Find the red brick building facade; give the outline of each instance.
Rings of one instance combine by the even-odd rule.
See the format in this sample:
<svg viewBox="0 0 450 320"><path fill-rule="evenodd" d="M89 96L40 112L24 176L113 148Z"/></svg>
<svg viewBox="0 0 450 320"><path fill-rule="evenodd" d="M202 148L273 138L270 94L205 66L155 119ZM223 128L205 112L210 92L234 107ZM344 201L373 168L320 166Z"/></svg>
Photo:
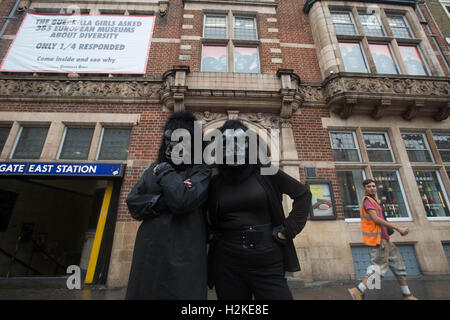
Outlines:
<svg viewBox="0 0 450 320"><path fill-rule="evenodd" d="M253 1L153 0L144 2L116 1L112 5L83 0L77 3L82 15L155 16L154 26L146 71L144 75L23 72L1 72L0 77L0 123L4 137L0 158L1 163L28 162L118 163L125 165L121 179L104 178L94 182L86 178L60 177L56 181L48 177L0 175L0 190L19 195L0 236L1 249L6 253L0 263L6 274L22 223L34 222L34 234L45 233L57 243L54 257L61 265L78 264L87 271L87 283L105 282L111 286L126 286L138 223L131 218L124 200L146 167L156 159L164 123L174 110L190 109L202 120L204 129L219 127L226 119L239 118L252 128L279 132L280 144L275 151L281 168L299 180L315 186L316 198L329 197L334 202L327 213L314 212L305 229L294 241L303 271L293 274L308 281L322 279L349 279L358 277L356 248L362 248L360 225L356 214L362 177L373 177L387 190L383 200L392 221L409 227L413 231L406 237L394 236L393 241L412 249L421 274L449 274L448 249L450 224L449 201L450 88L448 80L449 47L437 31L428 12L414 1L288 1L263 0ZM62 191L84 193L94 207L96 191L103 190L112 192L104 228L100 231L98 223L88 223L89 214L68 245L57 232L69 227L62 221L54 228L48 228L39 222L44 212L26 213L43 204L24 195L30 182L39 185L38 193ZM66 3L31 1L3 1L0 6L3 17L13 13L0 38L0 55L4 58L27 13L58 14L72 13ZM35 127L48 128L39 156L16 156L26 129ZM83 158L63 158L65 143L70 135L67 128L77 128L91 136ZM31 269L46 274L49 268L35 258L33 265L26 262L33 249L33 244L24 243L15 274L29 273ZM105 128L124 139L126 154L102 160L101 156L108 137ZM218 52L225 53L225 58L209 66L205 60ZM249 53L255 61L247 65L239 59ZM356 56L349 56L348 47L359 52ZM379 52L390 58L380 63ZM407 51L415 55L413 60L405 59ZM105 196L101 193L99 202L105 204ZM286 198L285 207L287 213L290 201ZM306 174L307 167L317 174ZM420 182L428 183L424 192ZM331 194L325 191L329 181ZM373 9L377 18L370 18ZM48 242L44 249L51 252ZM57 211L63 207L47 209Z"/></svg>

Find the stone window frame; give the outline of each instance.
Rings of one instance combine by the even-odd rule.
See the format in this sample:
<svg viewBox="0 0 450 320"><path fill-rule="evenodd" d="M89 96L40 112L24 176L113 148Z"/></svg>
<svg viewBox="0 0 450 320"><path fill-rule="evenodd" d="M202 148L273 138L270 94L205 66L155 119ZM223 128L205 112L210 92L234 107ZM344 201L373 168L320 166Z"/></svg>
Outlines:
<svg viewBox="0 0 450 320"><path fill-rule="evenodd" d="M227 72L235 73L234 53L235 47L249 47L257 49L258 57L258 73L254 74L261 74L261 64L259 50L260 52L260 41L258 37L258 21L256 12L245 12L230 10L208 10L203 10L203 15L202 38L201 37L202 48L201 52L203 52L203 46L222 46L227 48ZM222 16L226 17L226 29L227 38L209 38L205 37L205 23L207 15L214 16ZM234 36L234 17L253 18L255 22L256 35L256 39L252 40L248 39L235 39ZM203 57L201 57L201 61L203 61ZM200 71L204 73L208 71Z"/></svg>
<svg viewBox="0 0 450 320"><path fill-rule="evenodd" d="M362 163L362 156L360 151L359 142L357 138L356 132L354 130L350 130L339 129L335 130L330 130L329 133L330 143L332 150L332 151L336 149L333 149L332 133L338 133L336 132L345 133L351 133L356 147L355 150L357 151L358 157L358 161L338 161L332 160L336 163L346 163L344 164L351 163Z"/></svg>
<svg viewBox="0 0 450 320"><path fill-rule="evenodd" d="M8 112L4 114L0 113L0 117L5 119L0 125L10 125L11 128L4 147L0 154L0 161L20 160L18 159L13 159L14 149L19 137L20 128L23 126L48 126L49 128L41 153L40 158L32 160L36 161L87 162L110 163L127 163L129 160L128 155L126 160L97 160L97 155L100 148L100 138L103 127L120 127L133 129L139 122L140 114L125 114L121 115L104 113L100 114L70 114L25 112L21 113ZM87 159L81 160L59 159L58 156L64 142L63 138L66 127L90 127L94 127L94 131ZM130 137L130 144L133 137L132 131Z"/></svg>
<svg viewBox="0 0 450 320"><path fill-rule="evenodd" d="M380 26L382 33L381 37L387 36L386 35L386 31L382 23L378 18L376 15L375 18L377 21L377 25ZM364 13L360 12L359 15L360 17L365 15L366 16L370 16L370 14L368 13ZM364 25L360 18L361 24L364 31Z"/></svg>
<svg viewBox="0 0 450 320"><path fill-rule="evenodd" d="M367 174L365 168L361 167L336 167L336 173L340 172L349 171L361 171L363 180L366 179L367 179ZM344 211L344 221L347 222L360 222L360 218L349 218L345 217L345 209ZM341 196L342 206L344 207L343 199ZM338 186L339 185L339 181L338 179L337 181ZM338 178L338 174L337 176L336 174L337 180ZM359 200L358 204L358 206L360 202Z"/></svg>
<svg viewBox="0 0 450 320"><path fill-rule="evenodd" d="M423 47L426 43L430 46L427 39L421 33L422 29L417 17L413 17L413 13L407 8L400 8L397 6L391 6L376 3L376 8L379 8L380 15L379 20L386 34L384 37L366 36L359 18L359 12L367 13L369 9L373 8L374 4L351 4L347 3L343 5L333 2L326 1L324 5L325 16L331 17L331 11L350 11L355 22L357 30L357 35L339 35L334 32L331 18L330 18L332 38L332 42L347 41L360 42L362 50L367 60L369 72L371 74L379 74L376 69L369 47L369 43L375 43L390 44L394 58L397 63L400 75L408 75L407 69L400 52L398 45L412 45L417 48L422 59L424 67L428 76L438 75L437 72L442 72L441 67L437 65L427 56L422 53L426 51ZM393 36L392 31L387 20L387 14L402 15L409 26L412 38L397 38ZM338 62L339 69L345 72L345 69L339 47L335 51Z"/></svg>
<svg viewBox="0 0 450 320"><path fill-rule="evenodd" d="M447 192L445 192L446 190L445 186L442 179L440 170L439 170L435 168L430 168L426 169L422 167L417 167L419 168L413 168L414 171L423 171L434 172L436 175L437 181L433 182L437 183L443 192L441 199L444 205L450 206L450 200ZM428 221L450 221L450 216L442 217L430 217L427 215L426 217ZM416 182L417 184L417 179Z"/></svg>
<svg viewBox="0 0 450 320"><path fill-rule="evenodd" d="M383 45L387 46L388 49L391 57L392 59L393 64L396 71L396 73L388 73L391 74L400 74L400 69L399 64L396 57L395 56L392 47L390 43L380 43L372 42L368 44L369 48L369 50L371 50L370 46L373 45ZM376 65L374 60L375 67L376 69ZM385 74L389 74L387 73L382 73ZM382 74L381 72L380 74Z"/></svg>
<svg viewBox="0 0 450 320"><path fill-rule="evenodd" d="M89 155L90 146L92 145L94 133L95 131L95 125L65 125L63 136L62 136L60 145L56 160L63 160L65 161L78 160L82 161L87 159ZM67 131L71 128L76 128L91 129L93 130L91 139L87 155L86 154L86 159L79 159L61 158L61 155L64 147L65 141L66 143Z"/></svg>
<svg viewBox="0 0 450 320"><path fill-rule="evenodd" d="M440 178L441 186L444 191L450 193L450 176L447 175L450 170L450 163L443 162L432 134L450 134L450 130L441 129L421 128L402 128L402 126L394 128L388 127L359 126L349 127L334 126L327 126L328 132L337 131L354 131L356 136L359 149L362 161L359 163L351 162L353 163L338 162L334 161L335 168L342 171L349 170L363 170L365 178L373 178L372 170L397 170L404 195L406 206L409 211L409 218L388 218L388 221L398 222L407 221L414 221L417 215L413 216L412 211L418 208L413 206L415 200L410 198L411 194L407 196L404 183L409 179L409 175L405 172L408 167L413 170L432 170L437 171ZM368 156L366 147L364 141L363 132L385 132L389 139L395 163L378 163L370 162ZM422 132L423 134L434 162L422 163L410 163L407 155L402 158L400 149L406 150L401 133L413 133ZM426 217L428 221L439 222L439 221L448 222L450 217L440 217L429 219ZM345 222L360 222L360 218L344 218Z"/></svg>
<svg viewBox="0 0 450 320"><path fill-rule="evenodd" d="M99 159L102 148L105 130L106 129L129 129L130 131L130 136L128 142L128 147L130 146L130 142L132 135L132 127L124 126L116 126L109 124L102 124L101 133L100 137L99 137L97 150L96 154L95 161L127 161L129 151L125 159L117 159L113 160L109 159L105 160Z"/></svg>
<svg viewBox="0 0 450 320"><path fill-rule="evenodd" d="M436 171L438 176L440 180L441 188L450 195L450 186L447 181L450 181L450 177L445 176L450 169L450 163L446 162L443 162L442 158L432 135L438 133L450 134L450 131L446 130L436 130L430 129L416 130L401 130L401 133L417 133L419 132L423 134L424 140L427 145L428 149L433 160L433 162L419 163L410 163L411 167L413 171L418 170L423 170ZM450 217L433 217L435 218L426 217L428 221L449 221Z"/></svg>
<svg viewBox="0 0 450 320"><path fill-rule="evenodd" d="M28 122L26 123L21 123L19 129L19 130L15 138L14 143L12 148L8 159L14 161L18 160L22 161L37 160L41 158L43 153L45 144L49 136L50 128L50 123L46 122ZM16 152L17 150L17 146L18 146L21 139L24 128L47 128L47 131L41 148L40 153L38 158L27 158L15 157ZM10 133L11 135L11 130Z"/></svg>
<svg viewBox="0 0 450 320"><path fill-rule="evenodd" d="M435 141L435 135L446 135L450 136L450 131L448 132L434 132L432 133L433 137L433 142L436 146L436 148L440 156L442 164L450 164L450 161L446 162L442 159L442 157L440 153L441 150L450 150L450 149L439 149Z"/></svg>
<svg viewBox="0 0 450 320"><path fill-rule="evenodd" d="M437 163L436 162L435 158L432 151L431 152L431 147L429 141L428 141L426 133L422 131L402 131L401 134L415 134L422 135L423 141L424 141L425 149L428 153L431 159L431 161L421 162L412 162L410 159L410 162L414 165L433 164ZM407 151L410 150L406 148L406 144L405 144L405 148ZM433 138L433 142L434 144L434 140ZM403 143L405 143L404 140L403 141ZM403 135L402 138L403 139Z"/></svg>
<svg viewBox="0 0 450 320"><path fill-rule="evenodd" d="M400 171L402 167L402 163L399 162L400 157L399 156L392 138L392 132L391 128L359 127L328 127L328 132L335 132L339 131L346 132L354 132L356 139L356 144L359 151L361 162L345 162L333 161L337 171L356 170L363 170L363 174L366 179L374 177L372 171L395 171L399 181L402 195L404 199L408 217L394 218L388 218L388 221L399 222L407 221L408 222L413 221L413 217L410 204L409 205L404 186L404 180ZM389 141L394 162L390 163L370 162L364 140L363 132L381 132L385 133ZM344 218L344 221L349 223L356 222L360 222L360 218Z"/></svg>
<svg viewBox="0 0 450 320"><path fill-rule="evenodd" d="M388 150L391 156L393 161L387 162L389 161L377 162L372 161L371 163L394 163L396 162L394 153L393 153L391 144L388 133L386 131L370 130L365 130L361 133L363 134L363 139L365 134L379 134L384 136L388 149L379 149L382 150ZM367 152L368 149L367 146L365 146ZM371 149L374 150L376 149Z"/></svg>

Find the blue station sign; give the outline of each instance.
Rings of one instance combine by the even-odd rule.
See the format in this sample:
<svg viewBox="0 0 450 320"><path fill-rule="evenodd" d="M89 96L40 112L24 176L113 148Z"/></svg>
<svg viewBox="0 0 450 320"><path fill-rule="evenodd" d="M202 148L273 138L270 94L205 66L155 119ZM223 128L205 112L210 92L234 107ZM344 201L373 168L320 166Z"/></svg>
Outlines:
<svg viewBox="0 0 450 320"><path fill-rule="evenodd" d="M124 168L123 164L89 163L69 163L53 162L49 163L45 162L0 162L0 175L18 175L61 176L87 176L110 177L123 177Z"/></svg>

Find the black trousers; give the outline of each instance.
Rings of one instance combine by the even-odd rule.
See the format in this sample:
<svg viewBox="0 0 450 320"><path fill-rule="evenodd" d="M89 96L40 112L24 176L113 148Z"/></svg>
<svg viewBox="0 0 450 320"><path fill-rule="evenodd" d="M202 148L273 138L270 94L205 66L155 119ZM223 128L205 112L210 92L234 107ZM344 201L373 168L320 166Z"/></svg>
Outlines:
<svg viewBox="0 0 450 320"><path fill-rule="evenodd" d="M257 300L292 300L293 298L288 286L284 273L283 258L281 248L275 242L269 243L253 248L244 248L239 244L223 242L221 241L217 245L212 263L212 275L218 300L250 300L253 298Z"/></svg>

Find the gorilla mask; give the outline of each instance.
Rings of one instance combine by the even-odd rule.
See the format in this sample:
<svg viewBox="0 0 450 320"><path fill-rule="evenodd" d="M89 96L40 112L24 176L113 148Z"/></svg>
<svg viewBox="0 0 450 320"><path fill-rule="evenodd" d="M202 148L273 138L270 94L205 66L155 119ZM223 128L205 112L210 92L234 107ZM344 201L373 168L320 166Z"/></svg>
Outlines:
<svg viewBox="0 0 450 320"><path fill-rule="evenodd" d="M194 126L196 119L192 113L188 111L180 111L175 113L169 118L164 127L164 132L158 156L158 162L169 162L174 168L182 168L193 163L193 152ZM189 161L183 161L187 157ZM183 130L177 130L179 129L185 129ZM185 136L189 134L189 137Z"/></svg>

